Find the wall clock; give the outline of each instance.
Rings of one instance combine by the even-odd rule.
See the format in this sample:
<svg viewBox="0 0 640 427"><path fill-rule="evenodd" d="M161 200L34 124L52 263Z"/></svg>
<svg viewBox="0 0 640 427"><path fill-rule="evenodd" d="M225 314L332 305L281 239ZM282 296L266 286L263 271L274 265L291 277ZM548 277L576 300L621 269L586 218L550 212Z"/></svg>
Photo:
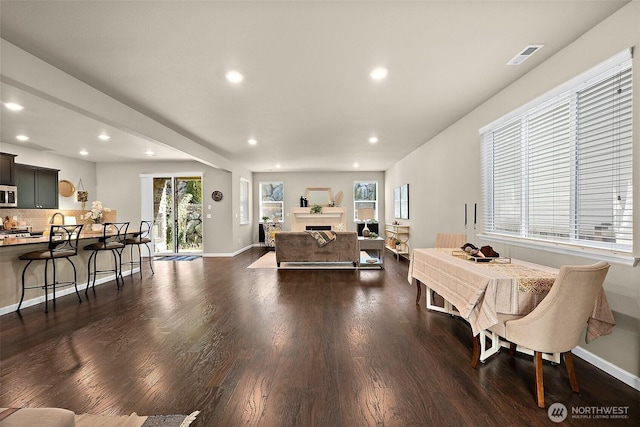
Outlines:
<svg viewBox="0 0 640 427"><path fill-rule="evenodd" d="M213 191L211 195L212 199L217 202L222 200L223 196L223 193L220 191L215 190L217 191Z"/></svg>

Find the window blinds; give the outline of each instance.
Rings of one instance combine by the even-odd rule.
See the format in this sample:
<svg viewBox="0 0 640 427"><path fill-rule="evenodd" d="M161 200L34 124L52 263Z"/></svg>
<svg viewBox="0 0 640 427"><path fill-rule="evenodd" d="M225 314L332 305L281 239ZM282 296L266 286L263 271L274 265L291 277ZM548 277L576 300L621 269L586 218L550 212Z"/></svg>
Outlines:
<svg viewBox="0 0 640 427"><path fill-rule="evenodd" d="M485 206L485 233L627 252L631 252L633 236L632 223L632 74L630 53L622 61L598 71L597 76L578 84L548 100L544 100L502 121L498 121L482 130L483 187ZM591 69L588 75L595 76Z"/></svg>

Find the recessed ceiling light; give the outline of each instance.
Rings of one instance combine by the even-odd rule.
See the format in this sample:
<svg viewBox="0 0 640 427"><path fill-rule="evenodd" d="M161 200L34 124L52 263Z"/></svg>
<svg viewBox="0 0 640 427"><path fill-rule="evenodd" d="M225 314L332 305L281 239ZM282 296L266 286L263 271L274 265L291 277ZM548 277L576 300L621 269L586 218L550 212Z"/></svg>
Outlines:
<svg viewBox="0 0 640 427"><path fill-rule="evenodd" d="M381 80L387 77L388 71L386 68L379 67L371 71L370 75L372 79L377 80Z"/></svg>
<svg viewBox="0 0 640 427"><path fill-rule="evenodd" d="M108 135L103 133L98 136L98 137L100 140L105 141L109 140L111 137Z"/></svg>
<svg viewBox="0 0 640 427"><path fill-rule="evenodd" d="M255 145L257 144L257 140L255 139L249 139L248 142L250 145Z"/></svg>
<svg viewBox="0 0 640 427"><path fill-rule="evenodd" d="M151 150L147 150L145 153L145 155L150 157L155 156L155 153L152 151Z"/></svg>
<svg viewBox="0 0 640 427"><path fill-rule="evenodd" d="M369 142L373 144L378 142L378 138L376 137L370 137L369 140Z"/></svg>
<svg viewBox="0 0 640 427"><path fill-rule="evenodd" d="M83 156L87 156L89 154L88 151L84 150L82 150L78 153Z"/></svg>
<svg viewBox="0 0 640 427"><path fill-rule="evenodd" d="M29 140L29 137L25 135L19 134L21 135L17 135L16 138L17 139L20 141L24 141L22 142Z"/></svg>
<svg viewBox="0 0 640 427"><path fill-rule="evenodd" d="M244 80L242 79L244 78L242 74L236 71L230 71L226 73L226 76L227 80L233 83L238 83Z"/></svg>
<svg viewBox="0 0 640 427"><path fill-rule="evenodd" d="M279 163L275 165L275 166L278 170L281 166Z"/></svg>
<svg viewBox="0 0 640 427"><path fill-rule="evenodd" d="M358 163L354 163L353 166L354 168L358 168L359 166L359 164Z"/></svg>
<svg viewBox="0 0 640 427"><path fill-rule="evenodd" d="M19 111L24 109L25 108L21 105L16 103L9 102L4 104L7 109L14 111Z"/></svg>

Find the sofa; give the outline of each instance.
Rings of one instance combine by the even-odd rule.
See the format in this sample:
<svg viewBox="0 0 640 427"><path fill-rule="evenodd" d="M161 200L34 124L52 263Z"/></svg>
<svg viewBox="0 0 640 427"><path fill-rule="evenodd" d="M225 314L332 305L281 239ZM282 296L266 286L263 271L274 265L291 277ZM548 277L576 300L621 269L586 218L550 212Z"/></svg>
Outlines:
<svg viewBox="0 0 640 427"><path fill-rule="evenodd" d="M275 234L275 248L277 265L279 268L282 262L293 263L352 263L354 267L357 267L359 260L358 238L356 232L337 232L322 233L333 236L333 239L326 242L319 242L312 232L301 231L303 232L280 232Z"/></svg>

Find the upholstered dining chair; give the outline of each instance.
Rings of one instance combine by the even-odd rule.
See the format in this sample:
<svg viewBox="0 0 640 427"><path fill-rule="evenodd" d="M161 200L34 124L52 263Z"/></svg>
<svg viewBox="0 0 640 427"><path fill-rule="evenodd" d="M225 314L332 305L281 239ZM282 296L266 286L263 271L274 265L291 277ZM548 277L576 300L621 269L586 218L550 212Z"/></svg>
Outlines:
<svg viewBox="0 0 640 427"><path fill-rule="evenodd" d="M562 266L556 279L549 293L531 313L517 319L512 315L498 315L499 323L489 329L510 342L510 355L514 354L517 344L534 352L534 358L537 407L544 408L543 362L542 353L562 353L572 391L579 392L571 351L578 343L579 337L586 325L601 289L610 265L602 261L592 265L582 266Z"/></svg>
<svg viewBox="0 0 640 427"><path fill-rule="evenodd" d="M455 234L441 233L437 233L436 237L435 246L437 248L461 248L466 242L466 234Z"/></svg>

